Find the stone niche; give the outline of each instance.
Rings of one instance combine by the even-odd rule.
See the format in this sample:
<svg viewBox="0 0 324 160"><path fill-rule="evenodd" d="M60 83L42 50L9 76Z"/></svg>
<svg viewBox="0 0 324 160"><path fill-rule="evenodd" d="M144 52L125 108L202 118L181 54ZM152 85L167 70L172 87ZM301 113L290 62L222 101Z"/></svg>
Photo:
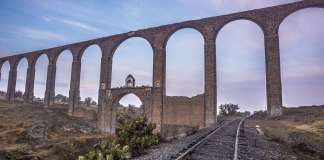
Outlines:
<svg viewBox="0 0 324 160"><path fill-rule="evenodd" d="M187 135L199 129L204 127L204 95L202 94L190 98L181 96L165 96L164 101L163 113L162 132L162 137L169 139L180 137Z"/></svg>

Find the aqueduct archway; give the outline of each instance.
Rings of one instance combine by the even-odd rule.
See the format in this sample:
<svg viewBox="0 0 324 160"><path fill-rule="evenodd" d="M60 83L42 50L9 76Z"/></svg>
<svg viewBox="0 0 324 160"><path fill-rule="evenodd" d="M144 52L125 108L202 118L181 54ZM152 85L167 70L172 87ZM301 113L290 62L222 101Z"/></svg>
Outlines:
<svg viewBox="0 0 324 160"><path fill-rule="evenodd" d="M150 121L156 123L158 131L164 130L163 125L180 125L185 121L179 121L171 124L164 119L168 119L169 113L176 117L180 115L192 115L188 108L180 109L182 103L191 105L199 114L192 117L184 117L190 119L195 119L189 125L208 126L216 122L216 98L217 94L216 71L216 48L215 43L217 34L226 24L239 19L243 19L252 21L259 25L264 34L265 49L266 71L267 107L269 115L276 116L281 114L282 98L280 61L279 39L278 30L281 23L288 15L298 10L311 7L319 7L324 8L324 2L321 0L307 0L283 5L248 11L221 16L212 17L203 19L183 22L145 29L91 40L33 52L4 57L0 59L0 67L4 62L9 61L10 69L7 91L7 100L12 101L14 97L17 75L17 65L20 59L25 57L28 61L28 65L24 100L30 102L34 96L35 63L38 57L43 54L47 56L49 61L47 68L46 88L44 101L46 108L53 104L55 93L56 62L59 54L65 50L70 50L73 56L69 97L69 112L72 116L75 110L78 106L80 95L80 82L81 60L82 55L88 46L95 44L99 46L102 52L98 103L98 127L103 131L114 133L115 128L111 119L111 104L113 100L111 96L124 91L111 89L111 83L112 61L114 53L119 44L128 39L134 37L141 37L147 40L153 48L153 71L152 86L149 86L151 103L150 111ZM182 28L194 28L202 34L204 41L204 94L191 98L170 98L165 95L166 71L166 45L171 35ZM168 104L176 104L180 106L177 110L173 110L168 107ZM141 88L143 93L148 88Z"/></svg>

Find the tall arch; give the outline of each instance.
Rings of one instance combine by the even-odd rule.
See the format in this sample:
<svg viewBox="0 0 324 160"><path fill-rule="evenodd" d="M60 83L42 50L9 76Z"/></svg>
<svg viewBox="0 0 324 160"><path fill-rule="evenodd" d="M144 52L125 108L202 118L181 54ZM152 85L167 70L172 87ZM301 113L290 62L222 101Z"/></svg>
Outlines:
<svg viewBox="0 0 324 160"><path fill-rule="evenodd" d="M64 97L69 97L69 91L71 75L72 63L73 59L72 54L69 50L63 50L58 57L56 64L56 69L55 92L56 96L55 101L61 103L65 104L68 103L67 99Z"/></svg>
<svg viewBox="0 0 324 160"><path fill-rule="evenodd" d="M204 93L204 39L200 32L194 29L190 28L185 28L177 31L171 35L167 42L166 47L166 95L171 96L193 96Z"/></svg>
<svg viewBox="0 0 324 160"><path fill-rule="evenodd" d="M18 63L17 68L17 78L15 91L17 92L21 92L22 94L22 95L18 95L14 96L17 98L21 99L24 97L22 97L24 93L25 92L26 78L27 74L28 62L26 58L21 59ZM16 97L16 96L20 96L18 97Z"/></svg>
<svg viewBox="0 0 324 160"><path fill-rule="evenodd" d="M130 74L134 76L136 80L136 86L152 86L153 72L153 51L151 46L149 42L143 38L137 37L132 38L128 39L121 43L116 50L113 56L112 65L112 87L120 87L125 85L125 78Z"/></svg>
<svg viewBox="0 0 324 160"><path fill-rule="evenodd" d="M323 51L324 49L323 45L324 37L324 19L323 21L324 13L324 8L306 8L294 12L287 16L282 22L279 28L281 67L283 94L283 106L290 106L317 105L324 104L323 95L324 97L324 62L323 64L324 55Z"/></svg>
<svg viewBox="0 0 324 160"><path fill-rule="evenodd" d="M46 85L47 75L47 69L49 61L48 57L46 54L42 54L37 58L35 66L35 73L34 90L34 96L35 98L39 98L43 99L45 96Z"/></svg>
<svg viewBox="0 0 324 160"><path fill-rule="evenodd" d="M81 66L80 87L80 93L81 101L88 97L97 102L98 98L98 94L100 77L100 66L101 58L102 54L101 49L98 45L94 44L95 45L88 46L84 51L81 58Z"/></svg>
<svg viewBox="0 0 324 160"><path fill-rule="evenodd" d="M6 97L6 95L8 84L9 75L10 67L9 61L7 61L3 63L1 67L1 76L0 85L1 97L4 98Z"/></svg>
<svg viewBox="0 0 324 160"><path fill-rule="evenodd" d="M228 23L221 29L216 38L217 82L217 106L226 103L240 104L242 110L247 110L251 111L258 110L262 110L266 109L267 100L266 99L266 91L265 60L264 37L263 31L258 24L250 20L236 20Z"/></svg>

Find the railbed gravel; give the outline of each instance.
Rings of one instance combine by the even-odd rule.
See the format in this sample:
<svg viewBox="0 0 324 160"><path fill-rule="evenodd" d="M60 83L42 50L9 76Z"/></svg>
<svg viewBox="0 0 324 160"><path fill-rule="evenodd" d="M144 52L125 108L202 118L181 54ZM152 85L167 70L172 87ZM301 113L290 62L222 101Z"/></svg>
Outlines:
<svg viewBox="0 0 324 160"><path fill-rule="evenodd" d="M164 142L157 146L154 146L146 152L148 153L142 156L133 158L135 160L169 160L176 159L179 155L179 153L183 153L182 152L195 144L200 140L216 129L221 123L227 123L231 120L229 119L225 119L227 120L219 120L218 123L210 127L206 128L204 128L191 135L173 140L168 142Z"/></svg>

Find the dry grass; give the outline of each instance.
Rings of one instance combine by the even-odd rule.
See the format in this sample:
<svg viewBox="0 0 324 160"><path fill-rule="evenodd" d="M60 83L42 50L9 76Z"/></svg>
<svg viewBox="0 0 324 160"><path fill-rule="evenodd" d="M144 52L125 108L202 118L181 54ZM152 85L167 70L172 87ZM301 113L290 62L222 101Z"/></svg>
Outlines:
<svg viewBox="0 0 324 160"><path fill-rule="evenodd" d="M312 107L289 108L285 108L283 116L278 117L274 119L253 119L249 121L248 125L252 126L259 125L264 132L266 136L275 141L285 144L289 145L301 159L317 160L324 159L324 106L320 106L316 107L312 106Z"/></svg>
<svg viewBox="0 0 324 160"><path fill-rule="evenodd" d="M66 113L68 109L64 106L55 106L54 108L46 109L36 104L10 104L0 100L0 160L4 157L11 157L8 159L20 159L26 157L32 157L35 159L58 160L65 160L76 159L77 155L85 153L90 147L100 139L104 138L106 136L99 133L94 130L88 133L82 132L77 128L80 126L92 127L96 124L91 121L87 121L83 119L69 117ZM29 132L31 127L40 124L46 124L48 130L45 139L30 137ZM72 129L68 130L67 127Z"/></svg>

